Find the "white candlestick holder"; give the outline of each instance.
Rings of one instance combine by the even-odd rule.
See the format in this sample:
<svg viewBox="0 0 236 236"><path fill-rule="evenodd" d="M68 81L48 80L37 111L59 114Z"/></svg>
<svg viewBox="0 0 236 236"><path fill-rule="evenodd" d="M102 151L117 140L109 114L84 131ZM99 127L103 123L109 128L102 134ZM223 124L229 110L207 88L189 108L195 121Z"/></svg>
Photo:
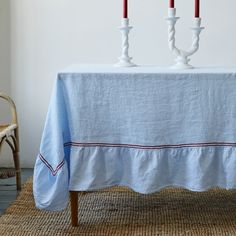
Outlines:
<svg viewBox="0 0 236 236"><path fill-rule="evenodd" d="M191 28L192 32L192 44L189 50L187 51L181 50L183 49L178 49L175 44L175 27L176 23L180 18L176 16L176 9L174 8L169 8L168 16L167 20L168 24L168 41L170 50L177 56L176 60L176 64L170 68L177 69L190 69L194 68L193 66L189 64L190 60L189 56L191 56L197 52L199 48L200 34L204 27L201 27L201 18L194 18L194 26Z"/></svg>
<svg viewBox="0 0 236 236"><path fill-rule="evenodd" d="M129 19L127 18L123 18L121 22L121 26L119 28L121 32L122 36L122 53L120 57L119 58L118 57L119 61L115 66L120 67L132 67L136 66L135 64L131 62L132 58L132 57L129 56L129 33L132 28L134 28L129 25Z"/></svg>

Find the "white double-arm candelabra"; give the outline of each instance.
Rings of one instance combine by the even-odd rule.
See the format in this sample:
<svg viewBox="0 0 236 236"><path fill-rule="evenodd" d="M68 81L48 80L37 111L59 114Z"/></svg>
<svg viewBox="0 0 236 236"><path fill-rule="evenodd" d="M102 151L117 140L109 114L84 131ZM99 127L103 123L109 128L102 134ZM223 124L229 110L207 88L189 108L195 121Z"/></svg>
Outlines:
<svg viewBox="0 0 236 236"><path fill-rule="evenodd" d="M129 19L127 18L123 18L121 24L121 25L119 28L121 32L122 36L122 53L120 57L119 58L119 62L114 66L121 67L131 67L136 66L135 64L131 62L132 58L132 57L129 56L129 34L130 30L134 27L129 26Z"/></svg>
<svg viewBox="0 0 236 236"><path fill-rule="evenodd" d="M194 68L193 66L189 64L190 59L188 58L198 51L199 48L200 34L204 27L201 27L201 18L194 18L194 25L191 29L193 33L192 39L192 43L191 48L187 51L182 50L177 48L175 44L175 27L176 23L180 18L176 16L176 9L174 8L169 8L168 16L167 20L168 24L168 41L170 50L177 56L176 63L172 68L175 69L190 69Z"/></svg>

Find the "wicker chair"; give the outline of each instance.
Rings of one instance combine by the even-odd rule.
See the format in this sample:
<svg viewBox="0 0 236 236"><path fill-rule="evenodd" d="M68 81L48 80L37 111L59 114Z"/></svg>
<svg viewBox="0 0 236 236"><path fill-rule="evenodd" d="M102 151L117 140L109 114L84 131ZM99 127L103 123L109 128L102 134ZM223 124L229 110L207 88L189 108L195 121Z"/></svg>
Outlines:
<svg viewBox="0 0 236 236"><path fill-rule="evenodd" d="M19 155L19 140L18 127L17 116L16 107L13 101L10 97L5 95L0 92L0 97L1 101L2 99L8 102L11 108L12 120L10 124L0 125L0 150L1 152L1 148L4 143L8 144L12 152L14 161L15 170L13 171L7 171L1 173L1 177L9 177L16 176L16 180L17 190L21 190L21 173Z"/></svg>

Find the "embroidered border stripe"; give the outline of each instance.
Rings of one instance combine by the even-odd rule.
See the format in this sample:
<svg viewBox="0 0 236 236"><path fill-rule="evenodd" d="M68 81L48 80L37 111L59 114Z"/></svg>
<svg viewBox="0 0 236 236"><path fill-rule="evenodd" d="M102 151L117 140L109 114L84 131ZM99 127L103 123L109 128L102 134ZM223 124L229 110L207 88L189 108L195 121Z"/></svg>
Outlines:
<svg viewBox="0 0 236 236"><path fill-rule="evenodd" d="M92 147L112 147L123 148L121 147L128 148L138 149L149 150L157 150L173 148L183 148L188 147L192 148L203 147L218 147L222 146L227 147L236 147L236 143L230 142L216 142L196 143L181 144L167 145L160 145L148 146L132 144L125 144L105 143L92 143L72 142L68 142L64 144L64 147ZM65 159L57 166L55 170L53 168L43 156L42 154L39 154L39 157L41 160L48 168L51 172L53 176L55 176L65 163Z"/></svg>
<svg viewBox="0 0 236 236"><path fill-rule="evenodd" d="M55 176L65 163L64 159L58 166L57 166L55 170L53 168L47 161L43 156L42 154L39 154L39 157L41 160L48 168L51 172L53 176Z"/></svg>
<svg viewBox="0 0 236 236"><path fill-rule="evenodd" d="M68 142L63 145L66 147L70 146L89 147L120 147L129 148L140 149L155 150L164 149L173 148L196 147L216 147L221 146L232 147L236 147L236 143L228 142L216 142L196 143L180 144L160 145L148 146L132 144L125 144L105 143L91 143L73 142Z"/></svg>

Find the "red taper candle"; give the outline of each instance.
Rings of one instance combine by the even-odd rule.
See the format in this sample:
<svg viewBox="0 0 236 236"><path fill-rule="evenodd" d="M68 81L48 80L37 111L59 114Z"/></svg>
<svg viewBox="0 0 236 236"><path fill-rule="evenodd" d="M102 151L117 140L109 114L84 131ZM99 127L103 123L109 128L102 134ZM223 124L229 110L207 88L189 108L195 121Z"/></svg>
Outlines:
<svg viewBox="0 0 236 236"><path fill-rule="evenodd" d="M195 17L198 18L200 17L200 0L195 0Z"/></svg>
<svg viewBox="0 0 236 236"><path fill-rule="evenodd" d="M123 0L123 18L128 18L128 0Z"/></svg>
<svg viewBox="0 0 236 236"><path fill-rule="evenodd" d="M170 8L174 8L175 7L175 3L174 0L170 0L169 5Z"/></svg>

